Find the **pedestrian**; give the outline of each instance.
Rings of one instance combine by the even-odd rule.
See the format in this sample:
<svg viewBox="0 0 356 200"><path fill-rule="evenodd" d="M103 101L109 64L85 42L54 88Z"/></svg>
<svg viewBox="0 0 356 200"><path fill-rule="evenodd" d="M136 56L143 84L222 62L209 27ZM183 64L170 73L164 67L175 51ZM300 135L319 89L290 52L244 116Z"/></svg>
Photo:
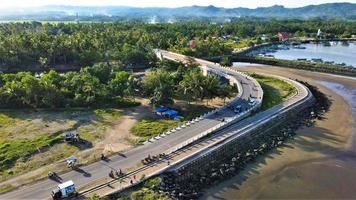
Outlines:
<svg viewBox="0 0 356 200"><path fill-rule="evenodd" d="M136 180L136 175L133 175L134 180Z"/></svg>
<svg viewBox="0 0 356 200"><path fill-rule="evenodd" d="M133 180L131 178L130 182L131 186L133 184Z"/></svg>
<svg viewBox="0 0 356 200"><path fill-rule="evenodd" d="M168 159L167 164L170 165L170 161Z"/></svg>
<svg viewBox="0 0 356 200"><path fill-rule="evenodd" d="M122 171L120 167L119 172L119 174L122 175Z"/></svg>

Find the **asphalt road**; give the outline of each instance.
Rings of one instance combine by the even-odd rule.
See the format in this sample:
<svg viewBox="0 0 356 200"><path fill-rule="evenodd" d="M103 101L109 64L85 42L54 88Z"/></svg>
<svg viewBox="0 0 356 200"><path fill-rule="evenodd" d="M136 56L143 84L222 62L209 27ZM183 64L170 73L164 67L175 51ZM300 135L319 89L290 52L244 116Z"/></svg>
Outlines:
<svg viewBox="0 0 356 200"><path fill-rule="evenodd" d="M183 160L175 165L172 165L170 170L173 171L202 156L218 148L222 145L230 141L249 134L251 133L251 130L258 128L265 123L269 122L272 118L276 117L285 112L288 112L289 110L301 105L306 101L313 97L308 89L304 86L294 81L290 81L296 88L298 92L295 96L286 101L271 108L265 111L257 113L257 114L244 120L242 120L227 127L217 132L210 137L203 140L199 143L192 146L191 149L199 148L201 145L201 143L204 143L204 148L200 148L199 151L192 153L190 157ZM281 76L277 78L282 78Z"/></svg>
<svg viewBox="0 0 356 200"><path fill-rule="evenodd" d="M79 169L71 171L60 176L64 181L73 180L77 188L82 187L90 183L108 176L111 169L123 169L123 170L134 167L149 155L156 155L162 153L171 148L203 132L208 129L213 127L220 123L222 118L228 117L232 117L236 114L231 109L227 108L218 113L189 126L186 128L179 130L156 141L150 142L121 154L110 157L108 161L101 161L82 167ZM47 179L33 184L27 185L11 192L0 195L0 199L49 199L51 191L57 187L58 182ZM241 85L243 90L240 98L236 102L236 104L241 104L244 108L248 107L248 101L251 96L256 96L257 91L253 90L254 86L254 82L251 80L247 80L242 74L227 72L245 84ZM221 70L218 66L213 63L202 61L198 61L200 63L216 69ZM165 55L174 57L179 60L185 59L185 57L181 57L174 55Z"/></svg>

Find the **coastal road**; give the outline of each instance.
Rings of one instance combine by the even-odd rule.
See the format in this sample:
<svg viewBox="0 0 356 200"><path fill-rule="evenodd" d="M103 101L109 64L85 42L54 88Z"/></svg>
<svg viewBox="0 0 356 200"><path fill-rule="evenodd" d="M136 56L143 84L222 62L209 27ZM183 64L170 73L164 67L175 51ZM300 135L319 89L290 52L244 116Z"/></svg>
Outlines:
<svg viewBox="0 0 356 200"><path fill-rule="evenodd" d="M112 168L116 170L120 168L125 172L137 168L141 161L149 155L155 155L166 152L167 150L180 144L221 123L221 119L225 118L234 117L235 113L230 108L225 108L216 114L207 117L193 124L157 140L145 143L145 144L132 149L126 152L115 155L104 161L99 161L61 175L62 181L73 180L76 185L79 189L107 180L108 175ZM58 182L46 179L36 183L30 184L8 193L0 195L0 199L49 199L51 191L57 187ZM205 61L197 60L201 65L205 65L219 71L223 71L233 76L242 83L239 98L234 104L241 104L244 108L248 108L248 101L251 96L259 96L258 92L262 91L260 88L256 91L256 82L239 73L236 73L223 69L216 64ZM172 53L172 56L181 61L184 57L180 57Z"/></svg>

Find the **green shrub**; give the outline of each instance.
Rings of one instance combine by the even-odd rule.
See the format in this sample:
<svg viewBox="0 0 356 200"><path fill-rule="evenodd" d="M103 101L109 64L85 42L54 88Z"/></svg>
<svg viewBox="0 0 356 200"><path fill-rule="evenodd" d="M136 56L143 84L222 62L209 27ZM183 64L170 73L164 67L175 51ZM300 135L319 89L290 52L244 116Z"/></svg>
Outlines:
<svg viewBox="0 0 356 200"><path fill-rule="evenodd" d="M147 119L146 119L143 119L138 122L132 127L131 131L134 135L148 139L152 137L156 136L164 132L174 128L178 126L179 122L178 121L168 120Z"/></svg>

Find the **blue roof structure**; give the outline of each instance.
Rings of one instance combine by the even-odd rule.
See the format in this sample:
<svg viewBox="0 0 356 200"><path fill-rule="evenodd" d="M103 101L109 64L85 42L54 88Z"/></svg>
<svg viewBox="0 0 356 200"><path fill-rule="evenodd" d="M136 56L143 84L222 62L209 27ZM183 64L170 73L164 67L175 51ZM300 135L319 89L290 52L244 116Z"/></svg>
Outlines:
<svg viewBox="0 0 356 200"><path fill-rule="evenodd" d="M165 112L170 109L166 107L159 107L154 110L156 111L154 112L159 113Z"/></svg>
<svg viewBox="0 0 356 200"><path fill-rule="evenodd" d="M177 116L178 114L178 112L174 110L169 110L165 112L164 111L164 115L172 119L173 118Z"/></svg>

